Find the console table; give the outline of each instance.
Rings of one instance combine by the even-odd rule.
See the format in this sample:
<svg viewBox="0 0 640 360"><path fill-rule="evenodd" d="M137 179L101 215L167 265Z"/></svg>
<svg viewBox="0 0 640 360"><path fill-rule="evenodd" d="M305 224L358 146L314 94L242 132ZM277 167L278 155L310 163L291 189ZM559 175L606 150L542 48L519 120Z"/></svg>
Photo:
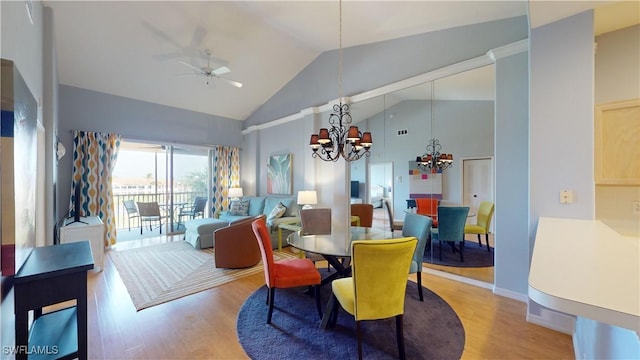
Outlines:
<svg viewBox="0 0 640 360"><path fill-rule="evenodd" d="M104 238L105 228L101 219L96 216L91 217L81 217L79 222L74 222L72 218L66 219L63 225L60 229L60 244L89 240L95 264L102 272L103 268L104 246Z"/></svg>
<svg viewBox="0 0 640 360"><path fill-rule="evenodd" d="M31 253L14 278L15 326L16 347L21 350L15 355L17 360L26 359L30 356L39 358L68 359L72 358L87 359L87 271L94 267L91 249L88 241L33 248ZM75 299L77 305L43 314L41 308ZM29 313L34 310L34 319L29 330Z"/></svg>

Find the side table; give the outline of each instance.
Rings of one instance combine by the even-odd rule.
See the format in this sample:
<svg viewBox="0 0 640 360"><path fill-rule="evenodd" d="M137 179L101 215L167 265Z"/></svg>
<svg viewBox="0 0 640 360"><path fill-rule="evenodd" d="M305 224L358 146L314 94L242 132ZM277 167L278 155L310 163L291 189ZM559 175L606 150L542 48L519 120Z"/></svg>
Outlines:
<svg viewBox="0 0 640 360"><path fill-rule="evenodd" d="M14 278L15 328L16 349L20 349L16 355L17 360L25 360L30 357L61 359L78 358L82 360L87 359L87 271L94 267L91 249L88 241L33 248L31 253ZM77 305L44 314L41 312L43 307L63 302L75 299ZM29 330L29 313L33 309L34 319Z"/></svg>

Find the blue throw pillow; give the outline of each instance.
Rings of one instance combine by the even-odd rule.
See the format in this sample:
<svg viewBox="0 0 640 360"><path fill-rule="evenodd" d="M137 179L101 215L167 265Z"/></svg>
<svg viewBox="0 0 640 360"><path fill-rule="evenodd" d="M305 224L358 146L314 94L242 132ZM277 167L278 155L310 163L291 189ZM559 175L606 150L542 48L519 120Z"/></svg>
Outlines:
<svg viewBox="0 0 640 360"><path fill-rule="evenodd" d="M249 201L247 200L235 200L231 202L231 204L229 212L230 215L239 216L248 216L249 210Z"/></svg>

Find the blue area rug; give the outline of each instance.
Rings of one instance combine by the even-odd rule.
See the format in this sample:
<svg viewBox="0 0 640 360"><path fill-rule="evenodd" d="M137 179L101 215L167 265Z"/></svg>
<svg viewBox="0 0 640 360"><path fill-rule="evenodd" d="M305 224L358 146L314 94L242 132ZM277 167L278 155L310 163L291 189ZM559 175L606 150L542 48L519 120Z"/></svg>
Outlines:
<svg viewBox="0 0 640 360"><path fill-rule="evenodd" d="M357 343L354 317L340 309L336 326L325 330L319 328L320 320L316 311L314 297L304 294L304 288L284 289L276 289L274 312L271 325L265 324L268 308L266 304L267 288L263 286L252 294L243 305L237 318L237 331L241 345L251 359L357 359ZM465 336L464 329L457 315L445 301L430 290L424 288L424 302L419 301L416 283L409 281L407 287L404 321L404 334L407 359L460 359L464 348ZM368 359L398 359L395 325L395 318L383 320L363 322L363 358ZM326 286L322 288L323 306L327 303L330 287Z"/></svg>
<svg viewBox="0 0 640 360"><path fill-rule="evenodd" d="M466 240L463 253L464 255L464 262L460 262L460 254L457 252L453 252L451 246L445 243L442 252L442 260L439 260L439 250L440 244L437 240L433 244L433 259L429 247L425 248L425 254L423 258L424 262L437 265L457 267L494 267L494 249L492 246L488 252L484 240L484 236L482 241L483 247L478 246L477 241L472 241Z"/></svg>

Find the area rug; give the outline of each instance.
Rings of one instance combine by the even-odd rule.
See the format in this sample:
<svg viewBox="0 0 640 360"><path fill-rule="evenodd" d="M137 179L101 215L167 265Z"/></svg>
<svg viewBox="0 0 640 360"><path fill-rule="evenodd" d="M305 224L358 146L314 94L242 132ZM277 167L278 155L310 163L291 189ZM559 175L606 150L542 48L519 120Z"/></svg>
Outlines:
<svg viewBox="0 0 640 360"><path fill-rule="evenodd" d="M439 242L435 241L433 244L433 259L430 251L425 250L425 254L423 258L424 262L437 265L459 267L490 267L494 266L494 249L492 246L491 251L487 251L486 245L483 242L483 247L480 247L477 242L471 241L465 241L464 254L464 262L460 262L460 254L457 252L453 253L451 246L445 244L442 250L442 261L439 260Z"/></svg>
<svg viewBox="0 0 640 360"><path fill-rule="evenodd" d="M276 289L273 317L271 326L266 324L268 307L265 303L267 288L263 286L252 294L241 307L237 320L237 333L242 347L251 359L357 359L357 343L354 317L341 310L335 328L321 329L314 298L304 293L304 289ZM461 321L451 307L441 297L423 287L424 301L420 303L415 282L408 281L405 304L404 327L405 350L407 359L460 359L464 348L465 334ZM395 318L382 320L362 322L363 359L398 359L395 326ZM322 287L323 305L329 297L330 287Z"/></svg>
<svg viewBox="0 0 640 360"><path fill-rule="evenodd" d="M243 269L220 269L215 267L213 248L198 250L184 241L177 241L162 244L120 251L110 250L109 254L126 288L137 311L182 297L202 291L263 271L264 267L261 263L252 267ZM275 259L283 259L294 255L274 251Z"/></svg>

